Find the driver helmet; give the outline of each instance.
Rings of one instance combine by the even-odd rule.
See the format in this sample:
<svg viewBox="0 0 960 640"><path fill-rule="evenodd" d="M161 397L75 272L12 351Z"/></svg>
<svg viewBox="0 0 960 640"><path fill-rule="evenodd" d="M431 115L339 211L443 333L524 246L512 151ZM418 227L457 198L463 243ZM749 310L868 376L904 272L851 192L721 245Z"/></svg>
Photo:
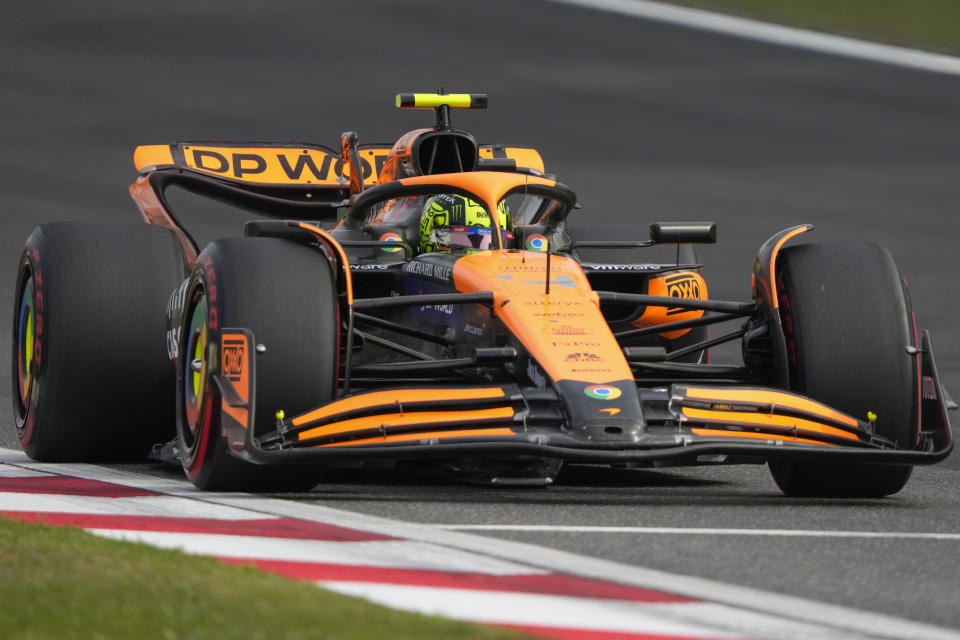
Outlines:
<svg viewBox="0 0 960 640"><path fill-rule="evenodd" d="M449 252L455 250L478 251L491 249L497 246L493 240L494 226L486 209L480 204L464 196L448 194L441 194L432 197L427 201L420 219L420 249L421 253L438 252ZM513 240L511 215L505 202L501 201L497 209L498 221L501 230L504 248L510 248Z"/></svg>

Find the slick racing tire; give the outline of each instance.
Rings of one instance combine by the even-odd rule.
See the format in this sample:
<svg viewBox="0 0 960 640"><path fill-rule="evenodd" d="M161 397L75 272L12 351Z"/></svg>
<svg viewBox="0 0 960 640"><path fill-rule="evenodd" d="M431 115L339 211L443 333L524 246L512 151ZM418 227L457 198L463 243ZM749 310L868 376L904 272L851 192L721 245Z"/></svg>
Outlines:
<svg viewBox="0 0 960 640"><path fill-rule="evenodd" d="M179 454L186 475L200 489L222 491L296 491L312 489L320 478L318 468L305 466L263 466L232 455L221 422L221 396L214 379L221 329L238 328L251 330L256 347L253 390L254 432L259 435L274 429L278 409L290 417L331 400L336 390L339 347L339 313L333 275L327 258L318 250L278 238L228 238L213 242L201 253L187 287L178 359L177 432Z"/></svg>
<svg viewBox="0 0 960 640"><path fill-rule="evenodd" d="M869 413L876 414L875 431L906 449L916 448L919 438L919 358L907 352L909 347L918 345L915 319L905 282L888 250L877 245L864 243L806 244L786 249L779 255L777 281L779 304L787 344L788 364L792 389L865 421ZM777 485L790 496L879 498L902 490L911 475L912 466L853 463L771 460L769 466Z"/></svg>
<svg viewBox="0 0 960 640"><path fill-rule="evenodd" d="M31 458L43 461L88 461L130 459L146 456L153 444L170 440L174 434L174 369L165 351L165 309L170 294L185 276L184 256L177 238L171 231L141 223L60 222L37 227L29 237L19 262L15 288L12 351L12 398L16 431L22 447Z"/></svg>

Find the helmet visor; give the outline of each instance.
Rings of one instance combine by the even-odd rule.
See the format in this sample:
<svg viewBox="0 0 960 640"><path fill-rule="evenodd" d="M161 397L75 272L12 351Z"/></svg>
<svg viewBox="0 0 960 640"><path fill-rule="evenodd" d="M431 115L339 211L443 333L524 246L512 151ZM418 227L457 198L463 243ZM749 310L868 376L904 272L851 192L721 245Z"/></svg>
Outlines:
<svg viewBox="0 0 960 640"><path fill-rule="evenodd" d="M487 250L492 248L493 231L490 227L470 226L447 226L445 227L435 227L432 232L433 242L438 246L452 249ZM502 231L503 247L509 247L513 239L513 234L507 231Z"/></svg>

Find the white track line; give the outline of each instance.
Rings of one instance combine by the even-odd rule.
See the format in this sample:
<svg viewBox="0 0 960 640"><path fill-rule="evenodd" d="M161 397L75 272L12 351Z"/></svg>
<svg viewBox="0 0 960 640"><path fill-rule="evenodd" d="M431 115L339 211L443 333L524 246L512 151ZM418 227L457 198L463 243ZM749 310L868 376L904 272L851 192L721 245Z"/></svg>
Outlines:
<svg viewBox="0 0 960 640"><path fill-rule="evenodd" d="M90 514L95 515L156 516L180 518L202 518L232 520L256 519L263 518L263 514L253 513L245 509L236 509L228 506L204 504L193 500L170 496L160 496L101 498L90 496L82 496L0 492L0 510L7 511Z"/></svg>
<svg viewBox="0 0 960 640"><path fill-rule="evenodd" d="M616 603L606 600L522 593L482 592L457 589L361 583L320 581L320 585L327 589L348 595L361 597L386 606L397 607L429 615L437 615L481 623L535 626L544 626L544 620L550 620L553 627L608 632L635 633L637 629L643 629L645 634L689 638L743 638L738 634L719 632L713 627L672 620L670 608L686 608L685 616L690 613L689 608L714 606L697 604L661 605L630 603Z"/></svg>
<svg viewBox="0 0 960 640"><path fill-rule="evenodd" d="M768 640L830 638L881 638L921 640L958 640L960 636L956 630L906 620L875 612L862 611L792 596L787 596L696 577L686 576L584 556L531 544L485 538L477 535L394 520L305 503L240 494L220 494L199 491L186 482L86 464L53 464L32 462L23 452L0 448L0 462L32 470L116 483L192 499L202 503L229 506L268 515L296 518L473 552L534 567L638 587L663 591L723 605L727 613L710 620L699 618L687 622L714 623L723 628ZM793 635L790 620L820 626L826 633ZM758 627L745 623L744 629L734 625L752 618L770 620L770 630L760 635L752 632ZM773 626L776 618L781 620L779 631Z"/></svg>
<svg viewBox="0 0 960 640"><path fill-rule="evenodd" d="M5 478L27 478L46 477L52 475L50 474L36 471L29 469L19 467L3 465L4 466L0 466L0 479Z"/></svg>
<svg viewBox="0 0 960 640"><path fill-rule="evenodd" d="M401 540L352 542L293 539L253 536L111 529L87 529L93 534L113 539L144 543L163 548L178 549L186 553L208 556L363 566L477 573L493 575L531 575L545 572L516 563L494 559L488 556L419 541Z"/></svg>
<svg viewBox="0 0 960 640"><path fill-rule="evenodd" d="M828 530L756 529L689 528L669 527L613 526L579 525L553 525L441 524L429 524L429 526L447 530L464 531L501 531L579 533L617 533L686 535L753 536L832 538L885 539L903 539L953 541L960 541L960 533L854 531Z"/></svg>
<svg viewBox="0 0 960 640"><path fill-rule="evenodd" d="M790 27L749 19L720 14L709 11L672 5L646 0L549 0L554 2L610 12L628 16L647 19L749 39L836 55L934 72L956 75L960 75L960 58L952 56L921 51L904 47L876 43L804 29Z"/></svg>

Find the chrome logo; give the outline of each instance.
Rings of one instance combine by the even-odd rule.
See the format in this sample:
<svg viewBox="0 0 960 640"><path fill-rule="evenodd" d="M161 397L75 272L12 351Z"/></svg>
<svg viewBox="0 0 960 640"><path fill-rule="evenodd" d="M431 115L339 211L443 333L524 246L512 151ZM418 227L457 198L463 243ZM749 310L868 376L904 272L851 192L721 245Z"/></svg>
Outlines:
<svg viewBox="0 0 960 640"><path fill-rule="evenodd" d="M533 251L546 251L548 246L548 242L545 236L538 234L532 234L525 239L525 249Z"/></svg>
<svg viewBox="0 0 960 640"><path fill-rule="evenodd" d="M593 399L604 400L610 400L618 398L622 395L622 391L618 388L604 385L592 385L584 388L584 393L589 397Z"/></svg>
<svg viewBox="0 0 960 640"><path fill-rule="evenodd" d="M379 239L380 241L385 242L402 242L402 237L395 233L389 232L383 234ZM391 253L403 250L399 247L395 248L380 247L381 251Z"/></svg>

